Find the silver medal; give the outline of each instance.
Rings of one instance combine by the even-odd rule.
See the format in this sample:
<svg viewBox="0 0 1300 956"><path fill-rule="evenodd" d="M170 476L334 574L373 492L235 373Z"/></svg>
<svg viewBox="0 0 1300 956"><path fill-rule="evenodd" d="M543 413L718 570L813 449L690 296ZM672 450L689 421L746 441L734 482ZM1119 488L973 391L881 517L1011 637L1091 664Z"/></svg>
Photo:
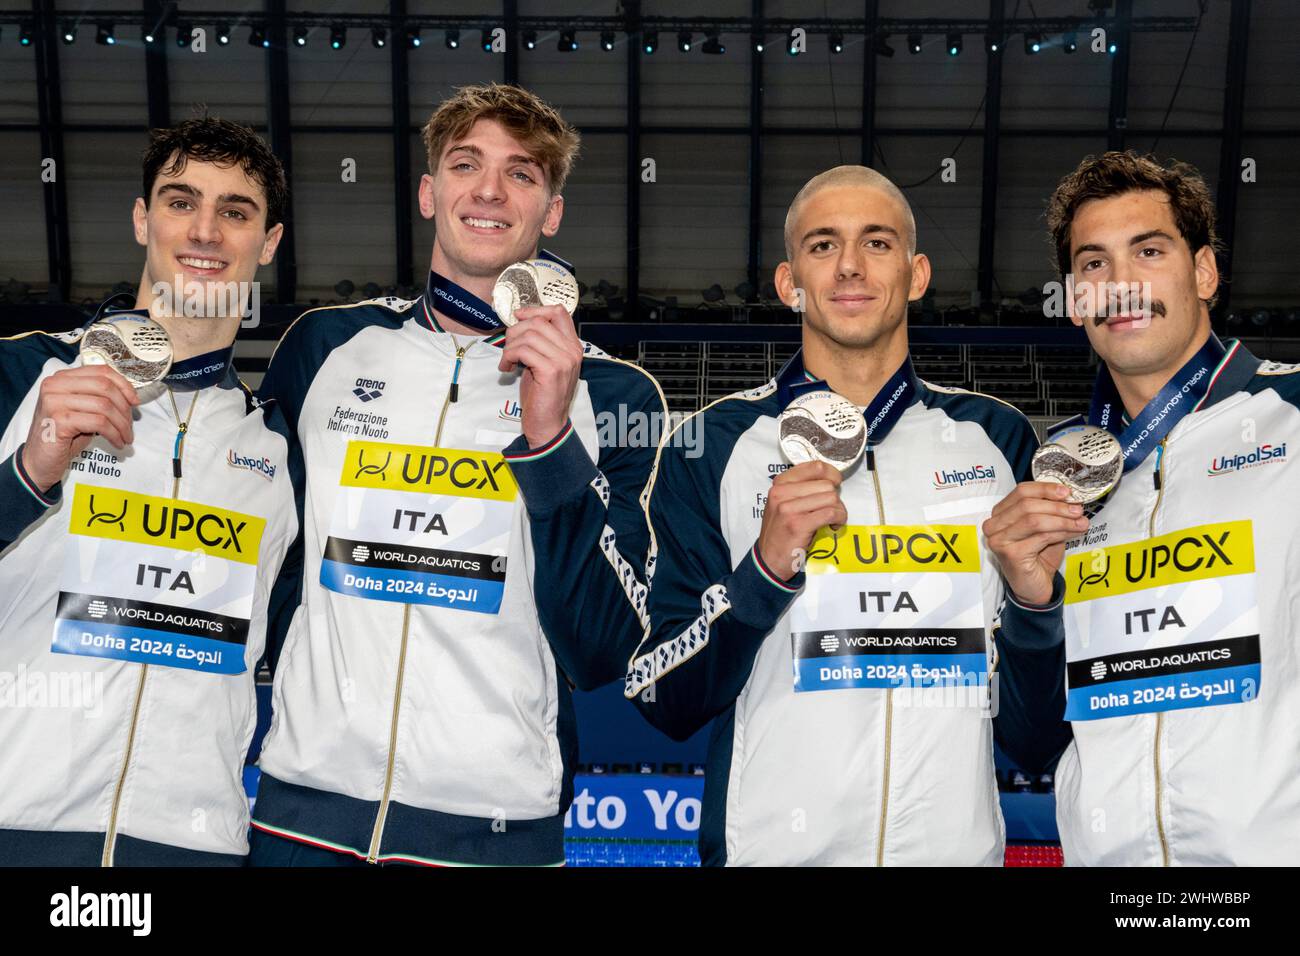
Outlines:
<svg viewBox="0 0 1300 956"><path fill-rule="evenodd" d="M81 338L79 348L82 366L107 365L115 369L137 389L153 384L166 376L172 365L173 351L169 336L165 329L153 319L136 315L122 315L103 318L89 326Z"/></svg>
<svg viewBox="0 0 1300 956"><path fill-rule="evenodd" d="M1051 441L1041 446L1034 454L1031 467L1034 480L1065 485L1070 491L1069 502L1085 504L1096 501L1108 493L1119 481L1123 468L1123 455L1119 441L1109 432L1093 425L1082 425L1067 429L1053 436Z"/></svg>
<svg viewBox="0 0 1300 956"><path fill-rule="evenodd" d="M778 417L779 443L784 456L792 465L815 460L827 462L842 472L853 466L862 455L866 445L866 426L862 412L855 405L836 393L822 390L807 393L796 398Z"/></svg>
<svg viewBox="0 0 1300 956"><path fill-rule="evenodd" d="M518 323L514 313L518 309L531 306L563 305L571 316L576 309L580 296L580 291L575 278L567 269L547 259L530 259L507 267L495 281L492 298L494 311L507 327Z"/></svg>

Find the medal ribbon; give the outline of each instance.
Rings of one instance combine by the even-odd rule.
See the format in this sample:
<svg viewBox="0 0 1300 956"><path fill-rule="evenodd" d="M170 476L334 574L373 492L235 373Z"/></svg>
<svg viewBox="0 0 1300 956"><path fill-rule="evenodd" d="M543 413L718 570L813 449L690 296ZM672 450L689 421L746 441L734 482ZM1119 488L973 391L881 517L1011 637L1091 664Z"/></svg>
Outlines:
<svg viewBox="0 0 1300 956"><path fill-rule="evenodd" d="M1219 373L1240 345L1237 341L1227 350L1212 332L1204 345L1179 370L1131 423L1124 423L1124 407L1111 375L1103 362L1100 368L1088 417L1088 423L1107 430L1117 438L1122 448L1125 474L1139 465L1167 436L1180 419L1198 408L1207 396Z"/></svg>
<svg viewBox="0 0 1300 956"><path fill-rule="evenodd" d="M430 269L427 289L422 303L426 319L431 328L441 331L433 314L435 310L451 317L460 323L487 334L502 330L506 327L491 305L453 281ZM537 257L555 262L576 276L576 272L572 264L543 248Z"/></svg>
<svg viewBox="0 0 1300 956"><path fill-rule="evenodd" d="M909 355L877 393L863 413L867 428L867 443L872 446L881 444L889 432L907 409L919 396L918 384ZM818 379L803 369L802 374L808 381L791 383L788 387L788 394L793 398L811 391L831 390L825 380Z"/></svg>
<svg viewBox="0 0 1300 956"><path fill-rule="evenodd" d="M233 363L233 345L173 363L168 373L161 381L175 390L186 391L202 389L222 382L226 377ZM147 309L112 309L108 307L116 296L102 304L90 324L99 321L111 321L117 317L129 315L144 318L151 318Z"/></svg>

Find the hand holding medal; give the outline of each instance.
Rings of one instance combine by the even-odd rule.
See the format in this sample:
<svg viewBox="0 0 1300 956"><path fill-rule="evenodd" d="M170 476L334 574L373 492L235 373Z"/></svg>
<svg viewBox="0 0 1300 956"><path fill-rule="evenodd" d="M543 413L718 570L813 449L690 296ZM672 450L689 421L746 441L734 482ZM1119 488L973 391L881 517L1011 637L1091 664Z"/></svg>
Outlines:
<svg viewBox="0 0 1300 956"><path fill-rule="evenodd" d="M839 492L844 473L860 459L866 446L866 425L861 411L844 397L823 389L795 397L778 418L778 443L783 456L794 466L775 477L765 503L756 552L766 571L785 582L802 570L803 558L819 530L826 525L842 525L849 519Z"/></svg>
<svg viewBox="0 0 1300 956"><path fill-rule="evenodd" d="M1045 605L1052 595L1052 581L1064 558L1065 543L1086 533L1090 517L1120 478L1125 464L1119 442L1107 430L1087 424L1060 431L1034 453L1031 466L1035 481L1024 482L994 508L983 529L1009 588L1022 601Z"/></svg>
<svg viewBox="0 0 1300 956"><path fill-rule="evenodd" d="M514 316L517 310L533 306L562 306L571 317L575 311L580 297L580 291L575 278L570 271L553 261L539 258L516 263L506 268L497 279L493 291L493 307L498 317L508 327L516 326L518 319Z"/></svg>
<svg viewBox="0 0 1300 956"><path fill-rule="evenodd" d="M508 266L497 279L493 291L493 310L506 328L499 369L507 374L518 365L525 366L518 385L522 427L530 448L538 448L557 437L565 428L580 373L583 351L572 317L581 293L570 270L549 259L531 259Z"/></svg>
<svg viewBox="0 0 1300 956"><path fill-rule="evenodd" d="M164 378L171 366L173 353L170 339L161 325L146 317L133 314L107 317L90 324L80 339L81 366L58 371L41 382L33 418L22 452L22 470L42 494L62 480L70 462L98 435L120 449L133 443L133 408L141 402L137 391Z"/></svg>

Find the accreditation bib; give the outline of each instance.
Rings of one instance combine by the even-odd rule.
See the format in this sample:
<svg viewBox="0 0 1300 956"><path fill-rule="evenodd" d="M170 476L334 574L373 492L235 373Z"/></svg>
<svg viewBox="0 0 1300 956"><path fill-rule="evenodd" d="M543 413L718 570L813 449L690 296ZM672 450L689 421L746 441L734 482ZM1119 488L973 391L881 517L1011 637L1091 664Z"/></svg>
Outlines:
<svg viewBox="0 0 1300 956"><path fill-rule="evenodd" d="M977 529L967 525L848 525L835 534L824 527L812 543L806 567L806 585L791 610L795 692L806 692L853 688L886 688L979 685L987 683L987 659Z"/></svg>
<svg viewBox="0 0 1300 956"><path fill-rule="evenodd" d="M1260 692L1259 624L1252 523L1245 520L1197 526L1128 544L1116 545L1070 555L1066 565L1065 621L1067 661L1067 720L1081 720L1250 701Z"/></svg>
<svg viewBox="0 0 1300 956"><path fill-rule="evenodd" d="M491 614L499 612L505 587L507 549L519 489L501 453L351 440L346 453L320 572L320 583L330 590L366 599L438 606Z"/></svg>
<svg viewBox="0 0 1300 956"><path fill-rule="evenodd" d="M266 519L195 502L136 493L122 489L77 483L73 496L68 539L61 576L52 651L224 674L243 673L261 540Z"/></svg>

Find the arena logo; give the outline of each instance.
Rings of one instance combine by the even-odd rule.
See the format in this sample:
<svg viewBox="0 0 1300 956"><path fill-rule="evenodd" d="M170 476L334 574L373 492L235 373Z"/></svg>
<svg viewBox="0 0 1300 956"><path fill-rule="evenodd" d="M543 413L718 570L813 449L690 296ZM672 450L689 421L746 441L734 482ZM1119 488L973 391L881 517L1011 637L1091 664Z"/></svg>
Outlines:
<svg viewBox="0 0 1300 956"><path fill-rule="evenodd" d="M1287 454L1286 443L1274 446L1270 442L1258 446L1248 454L1222 455L1213 459L1207 471L1207 476L1217 476L1236 472L1248 468L1271 462L1284 460Z"/></svg>
<svg viewBox="0 0 1300 956"><path fill-rule="evenodd" d="M368 402L380 398L387 382L362 378L358 378L353 389L353 394L363 402Z"/></svg>
<svg viewBox="0 0 1300 956"><path fill-rule="evenodd" d="M991 484L995 482L996 476L994 467L980 464L976 464L966 469L943 470L934 472L933 486L937 489L944 490L963 487L968 484Z"/></svg>

